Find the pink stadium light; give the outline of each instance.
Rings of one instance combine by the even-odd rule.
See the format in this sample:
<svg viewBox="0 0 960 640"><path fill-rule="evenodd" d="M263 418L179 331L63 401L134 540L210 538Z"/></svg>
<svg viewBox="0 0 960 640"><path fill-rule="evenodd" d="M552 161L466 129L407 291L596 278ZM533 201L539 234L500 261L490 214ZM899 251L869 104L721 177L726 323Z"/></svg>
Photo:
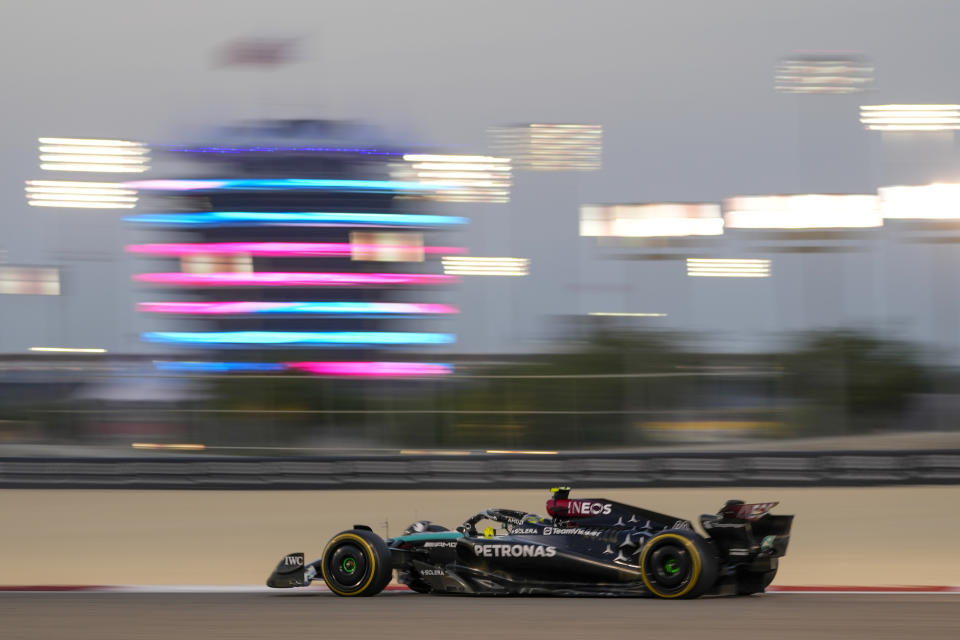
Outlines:
<svg viewBox="0 0 960 640"><path fill-rule="evenodd" d="M293 362L284 364L290 369L302 371L316 375L382 377L421 376L448 375L453 372L453 366L448 364L432 363L388 362Z"/></svg>
<svg viewBox="0 0 960 640"><path fill-rule="evenodd" d="M391 285L450 284L458 281L457 277L436 274L372 273L302 273L270 272L236 273L232 272L202 273L169 272L138 274L134 276L134 280L143 283L193 286L336 286Z"/></svg>
<svg viewBox="0 0 960 640"><path fill-rule="evenodd" d="M128 252L151 255L176 256L203 254L246 254L254 256L275 257L331 257L348 256L357 251L366 252L389 251L419 251L420 247L397 245L330 243L235 242L237 243L187 243L130 245L125 248ZM422 251L429 254L457 255L466 253L466 249L461 247L423 247Z"/></svg>
<svg viewBox="0 0 960 640"><path fill-rule="evenodd" d="M190 315L241 315L264 314L333 314L354 315L377 314L451 314L460 312L457 308L449 305L421 303L377 303L355 302L253 302L237 301L235 302L156 302L140 303L137 308L142 312Z"/></svg>

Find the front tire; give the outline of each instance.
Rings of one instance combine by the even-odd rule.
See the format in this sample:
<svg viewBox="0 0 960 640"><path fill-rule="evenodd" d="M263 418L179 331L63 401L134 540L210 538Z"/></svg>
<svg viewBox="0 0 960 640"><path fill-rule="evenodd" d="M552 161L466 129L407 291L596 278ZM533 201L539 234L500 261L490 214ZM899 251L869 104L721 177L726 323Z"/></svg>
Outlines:
<svg viewBox="0 0 960 640"><path fill-rule="evenodd" d="M676 529L662 532L651 538L642 548L639 560L642 580L650 593L659 598L670 599L693 598L700 596L715 583L718 573L718 561L712 548L703 538L688 530Z"/></svg>
<svg viewBox="0 0 960 640"><path fill-rule="evenodd" d="M375 534L368 531L355 529L339 533L328 542L321 558L321 574L329 589L339 596L349 597L358 596L372 596L381 592L389 583L392 577L392 569L390 552L383 540Z"/></svg>

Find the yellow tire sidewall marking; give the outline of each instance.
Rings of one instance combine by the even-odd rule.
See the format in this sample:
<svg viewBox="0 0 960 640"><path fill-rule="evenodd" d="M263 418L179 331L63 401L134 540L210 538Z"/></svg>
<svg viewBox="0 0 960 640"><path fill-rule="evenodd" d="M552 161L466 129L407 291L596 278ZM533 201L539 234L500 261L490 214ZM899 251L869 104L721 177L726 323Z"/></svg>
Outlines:
<svg viewBox="0 0 960 640"><path fill-rule="evenodd" d="M662 598L679 598L690 592L695 586L701 574L702 566L700 555L693 541L681 535L673 533L666 533L654 537L645 545L641 556L640 565L641 577L648 590L655 595ZM691 556L693 568L691 576L687 585L682 591L674 594L662 594L652 585L647 576L645 565L650 554L649 550L654 546L650 544L664 539L672 539L679 540Z"/></svg>
<svg viewBox="0 0 960 640"><path fill-rule="evenodd" d="M372 582L376 574L376 559L374 551L370 544L361 537L350 533L345 533L337 536L328 543L324 551L321 562L321 573L328 588L335 593L342 596L352 596L361 595ZM362 546L368 556L370 567L369 577L363 585L354 591L342 591L333 586L327 576L327 549L341 540L347 540L358 543Z"/></svg>

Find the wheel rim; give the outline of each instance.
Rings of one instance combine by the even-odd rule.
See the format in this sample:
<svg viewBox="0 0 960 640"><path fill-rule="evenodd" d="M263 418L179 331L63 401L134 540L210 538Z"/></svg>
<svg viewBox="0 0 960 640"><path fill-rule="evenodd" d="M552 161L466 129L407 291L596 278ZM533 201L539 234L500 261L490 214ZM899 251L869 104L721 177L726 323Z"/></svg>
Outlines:
<svg viewBox="0 0 960 640"><path fill-rule="evenodd" d="M330 550L327 565L330 569L328 579L333 582L335 587L346 592L358 590L367 580L370 569L370 563L364 550L352 542L347 541Z"/></svg>
<svg viewBox="0 0 960 640"><path fill-rule="evenodd" d="M689 549L679 540L668 538L663 540L652 540L644 555L643 568L645 581L655 594L664 597L673 597L682 595L691 589L691 581L696 578L696 563Z"/></svg>

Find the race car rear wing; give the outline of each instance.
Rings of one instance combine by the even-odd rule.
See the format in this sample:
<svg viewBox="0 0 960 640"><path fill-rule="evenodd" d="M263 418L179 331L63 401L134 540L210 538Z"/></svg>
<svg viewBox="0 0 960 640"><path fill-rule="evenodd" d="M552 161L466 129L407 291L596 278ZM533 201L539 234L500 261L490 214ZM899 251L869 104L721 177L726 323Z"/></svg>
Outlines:
<svg viewBox="0 0 960 640"><path fill-rule="evenodd" d="M735 500L731 500L715 515L710 514L701 516L700 522L702 527L716 544L724 560L736 562L751 561L758 558L775 558L785 556L794 515L775 515L768 513L778 502L754 503L750 504Z"/></svg>

